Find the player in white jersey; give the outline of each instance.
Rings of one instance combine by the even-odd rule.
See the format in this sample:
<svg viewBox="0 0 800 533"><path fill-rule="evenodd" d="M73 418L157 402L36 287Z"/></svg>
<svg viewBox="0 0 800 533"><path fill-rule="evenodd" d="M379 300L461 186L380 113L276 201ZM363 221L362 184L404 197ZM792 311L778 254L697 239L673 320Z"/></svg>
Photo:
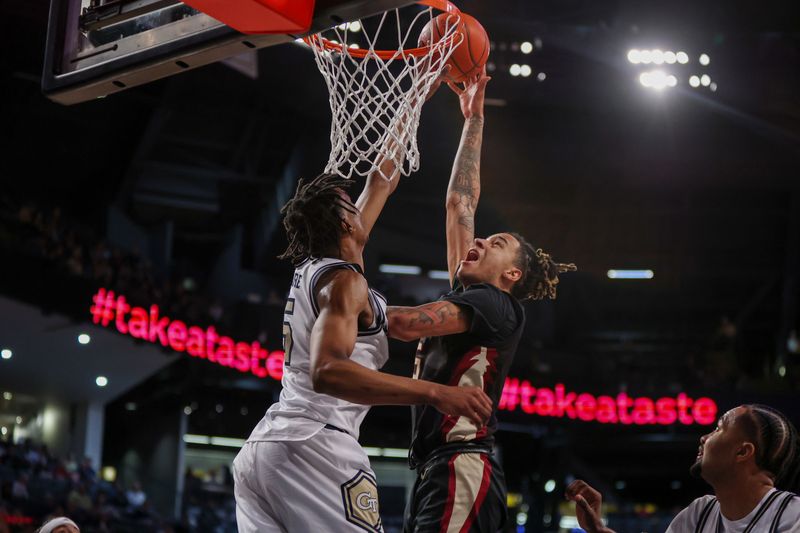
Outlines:
<svg viewBox="0 0 800 533"><path fill-rule="evenodd" d="M765 405L752 404L737 407L721 417L715 430L701 438L697 458L690 471L696 476L700 476L714 488L714 494L696 499L676 516L668 528L666 533L800 533L800 498L795 493L800 487L800 440L796 429L782 413ZM600 493L581 480L576 480L567 489L567 498L576 502L576 511L581 527L589 533L614 533L604 526L600 518L602 499Z"/></svg>
<svg viewBox="0 0 800 533"><path fill-rule="evenodd" d="M373 175L355 205L344 191L352 183L335 175L324 174L312 180L301 180L294 198L282 210L289 246L282 257L291 259L296 266L284 315L285 362L280 401L272 406L250 436L233 463L239 532L281 532L300 533L365 531L382 531L375 478L367 456L358 443L359 426L370 405L405 405L430 404L447 415L468 417L481 428L491 415L491 400L479 387L453 387L377 372L388 357L385 300L368 286L363 274L363 249L375 220L397 183Z"/></svg>

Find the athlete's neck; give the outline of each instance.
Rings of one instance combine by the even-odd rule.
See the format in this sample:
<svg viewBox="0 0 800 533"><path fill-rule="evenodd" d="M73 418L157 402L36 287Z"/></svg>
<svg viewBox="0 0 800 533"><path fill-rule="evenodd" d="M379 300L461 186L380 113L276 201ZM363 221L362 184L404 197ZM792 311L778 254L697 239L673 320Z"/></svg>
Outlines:
<svg viewBox="0 0 800 533"><path fill-rule="evenodd" d="M340 242L339 259L352 263L358 264L362 271L364 270L364 264L363 255L364 245L358 243L353 239L342 239Z"/></svg>
<svg viewBox="0 0 800 533"><path fill-rule="evenodd" d="M742 519L750 513L770 490L775 487L770 477L760 471L756 474L743 473L723 483L714 484L715 494L719 502L721 514L727 519L733 521Z"/></svg>

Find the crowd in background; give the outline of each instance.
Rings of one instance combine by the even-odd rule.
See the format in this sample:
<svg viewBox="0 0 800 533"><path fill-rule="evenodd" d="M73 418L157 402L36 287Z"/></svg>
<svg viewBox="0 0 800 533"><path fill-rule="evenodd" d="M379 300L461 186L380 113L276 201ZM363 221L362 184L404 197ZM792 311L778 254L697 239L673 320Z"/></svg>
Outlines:
<svg viewBox="0 0 800 533"><path fill-rule="evenodd" d="M82 533L148 531L168 533L177 530L154 511L145 493L138 482L133 482L126 489L118 483L112 483L101 480L88 459L78 461L73 458L61 459L53 456L45 446L26 441L15 444L0 441L0 533L20 532L25 533L32 532L45 521L58 516L68 516L80 525Z"/></svg>
<svg viewBox="0 0 800 533"><path fill-rule="evenodd" d="M128 251L107 242L96 228L68 216L58 207L42 207L30 202L18 203L4 197L0 203L0 247L48 263L54 274L92 282L95 286L112 288L133 303L144 305L159 303L164 311L197 324L208 323L222 314L221 307L209 299L198 286L194 278L156 271L152 263L141 250L135 249Z"/></svg>

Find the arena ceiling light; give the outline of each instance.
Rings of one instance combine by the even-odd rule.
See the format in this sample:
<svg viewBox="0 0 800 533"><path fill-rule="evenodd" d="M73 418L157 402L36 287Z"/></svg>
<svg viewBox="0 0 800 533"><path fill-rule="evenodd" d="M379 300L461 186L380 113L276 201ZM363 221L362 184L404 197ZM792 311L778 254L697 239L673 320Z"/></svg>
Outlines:
<svg viewBox="0 0 800 533"><path fill-rule="evenodd" d="M102 388L103 387L107 386L108 382L108 381L107 377L101 375L96 377L95 382L97 386Z"/></svg>
<svg viewBox="0 0 800 533"><path fill-rule="evenodd" d="M700 55L698 60L701 65L706 66L710 64L710 58L708 54L704 53Z"/></svg>
<svg viewBox="0 0 800 533"><path fill-rule="evenodd" d="M521 66L518 64L512 64L509 69L510 74L515 77L520 75L521 73Z"/></svg>
<svg viewBox="0 0 800 533"><path fill-rule="evenodd" d="M677 84L677 79L674 75L668 74L659 70L654 71L645 72L640 75L639 78L640 83L645 87L657 90L661 90L667 87L675 87Z"/></svg>
<svg viewBox="0 0 800 533"><path fill-rule="evenodd" d="M450 280L449 272L445 270L430 270L427 274L428 278L432 279L441 280Z"/></svg>
<svg viewBox="0 0 800 533"><path fill-rule="evenodd" d="M533 50L533 44L530 42L526 41L521 43L520 47L520 51L524 54L530 54Z"/></svg>
<svg viewBox="0 0 800 533"><path fill-rule="evenodd" d="M705 74L700 77L700 82L702 86L707 87L711 84L711 79L709 75Z"/></svg>
<svg viewBox="0 0 800 533"><path fill-rule="evenodd" d="M0 357L5 360L11 359L10 358L14 355L13 354L12 350L6 348L1 350L0 353Z"/></svg>
<svg viewBox="0 0 800 533"><path fill-rule="evenodd" d="M610 279L653 279L654 275L654 271L649 269L642 270L620 269L611 269L607 271L607 277Z"/></svg>
<svg viewBox="0 0 800 533"><path fill-rule="evenodd" d="M696 75L692 75L689 79L689 83L691 87L696 88L700 86L700 77Z"/></svg>
<svg viewBox="0 0 800 533"><path fill-rule="evenodd" d="M78 342L82 345L86 345L90 343L91 339L90 335L83 333L81 333L78 337Z"/></svg>
<svg viewBox="0 0 800 533"><path fill-rule="evenodd" d="M544 485L544 489L546 493L551 493L555 490L556 486L556 481L552 479L548 479Z"/></svg>
<svg viewBox="0 0 800 533"><path fill-rule="evenodd" d="M13 399L13 394L10 392L3 392L3 399L9 401Z"/></svg>
<svg viewBox="0 0 800 533"><path fill-rule="evenodd" d="M627 53L627 60L633 64L673 64L677 63L686 65L689 61L689 57L687 53L683 51L675 52L671 50L651 49L653 50L639 49L630 49Z"/></svg>
<svg viewBox="0 0 800 533"><path fill-rule="evenodd" d="M530 66L526 64L524 64L520 66L520 73L522 77L528 77L532 74L532 70Z"/></svg>
<svg viewBox="0 0 800 533"><path fill-rule="evenodd" d="M381 264L379 267L379 272L386 274L413 275L420 275L422 270L419 266L408 265L392 264Z"/></svg>

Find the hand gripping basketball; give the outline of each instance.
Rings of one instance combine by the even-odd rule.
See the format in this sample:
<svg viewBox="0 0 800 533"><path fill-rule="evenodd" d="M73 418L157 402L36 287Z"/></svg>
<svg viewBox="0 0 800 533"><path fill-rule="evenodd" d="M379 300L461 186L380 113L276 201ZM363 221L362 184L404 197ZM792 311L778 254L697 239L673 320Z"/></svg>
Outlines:
<svg viewBox="0 0 800 533"><path fill-rule="evenodd" d="M484 67L477 75L465 81L463 89L455 83L448 81L448 85L459 97L460 105L462 113L465 119L473 118L483 118L484 112L485 89L487 84L492 78L487 75Z"/></svg>

